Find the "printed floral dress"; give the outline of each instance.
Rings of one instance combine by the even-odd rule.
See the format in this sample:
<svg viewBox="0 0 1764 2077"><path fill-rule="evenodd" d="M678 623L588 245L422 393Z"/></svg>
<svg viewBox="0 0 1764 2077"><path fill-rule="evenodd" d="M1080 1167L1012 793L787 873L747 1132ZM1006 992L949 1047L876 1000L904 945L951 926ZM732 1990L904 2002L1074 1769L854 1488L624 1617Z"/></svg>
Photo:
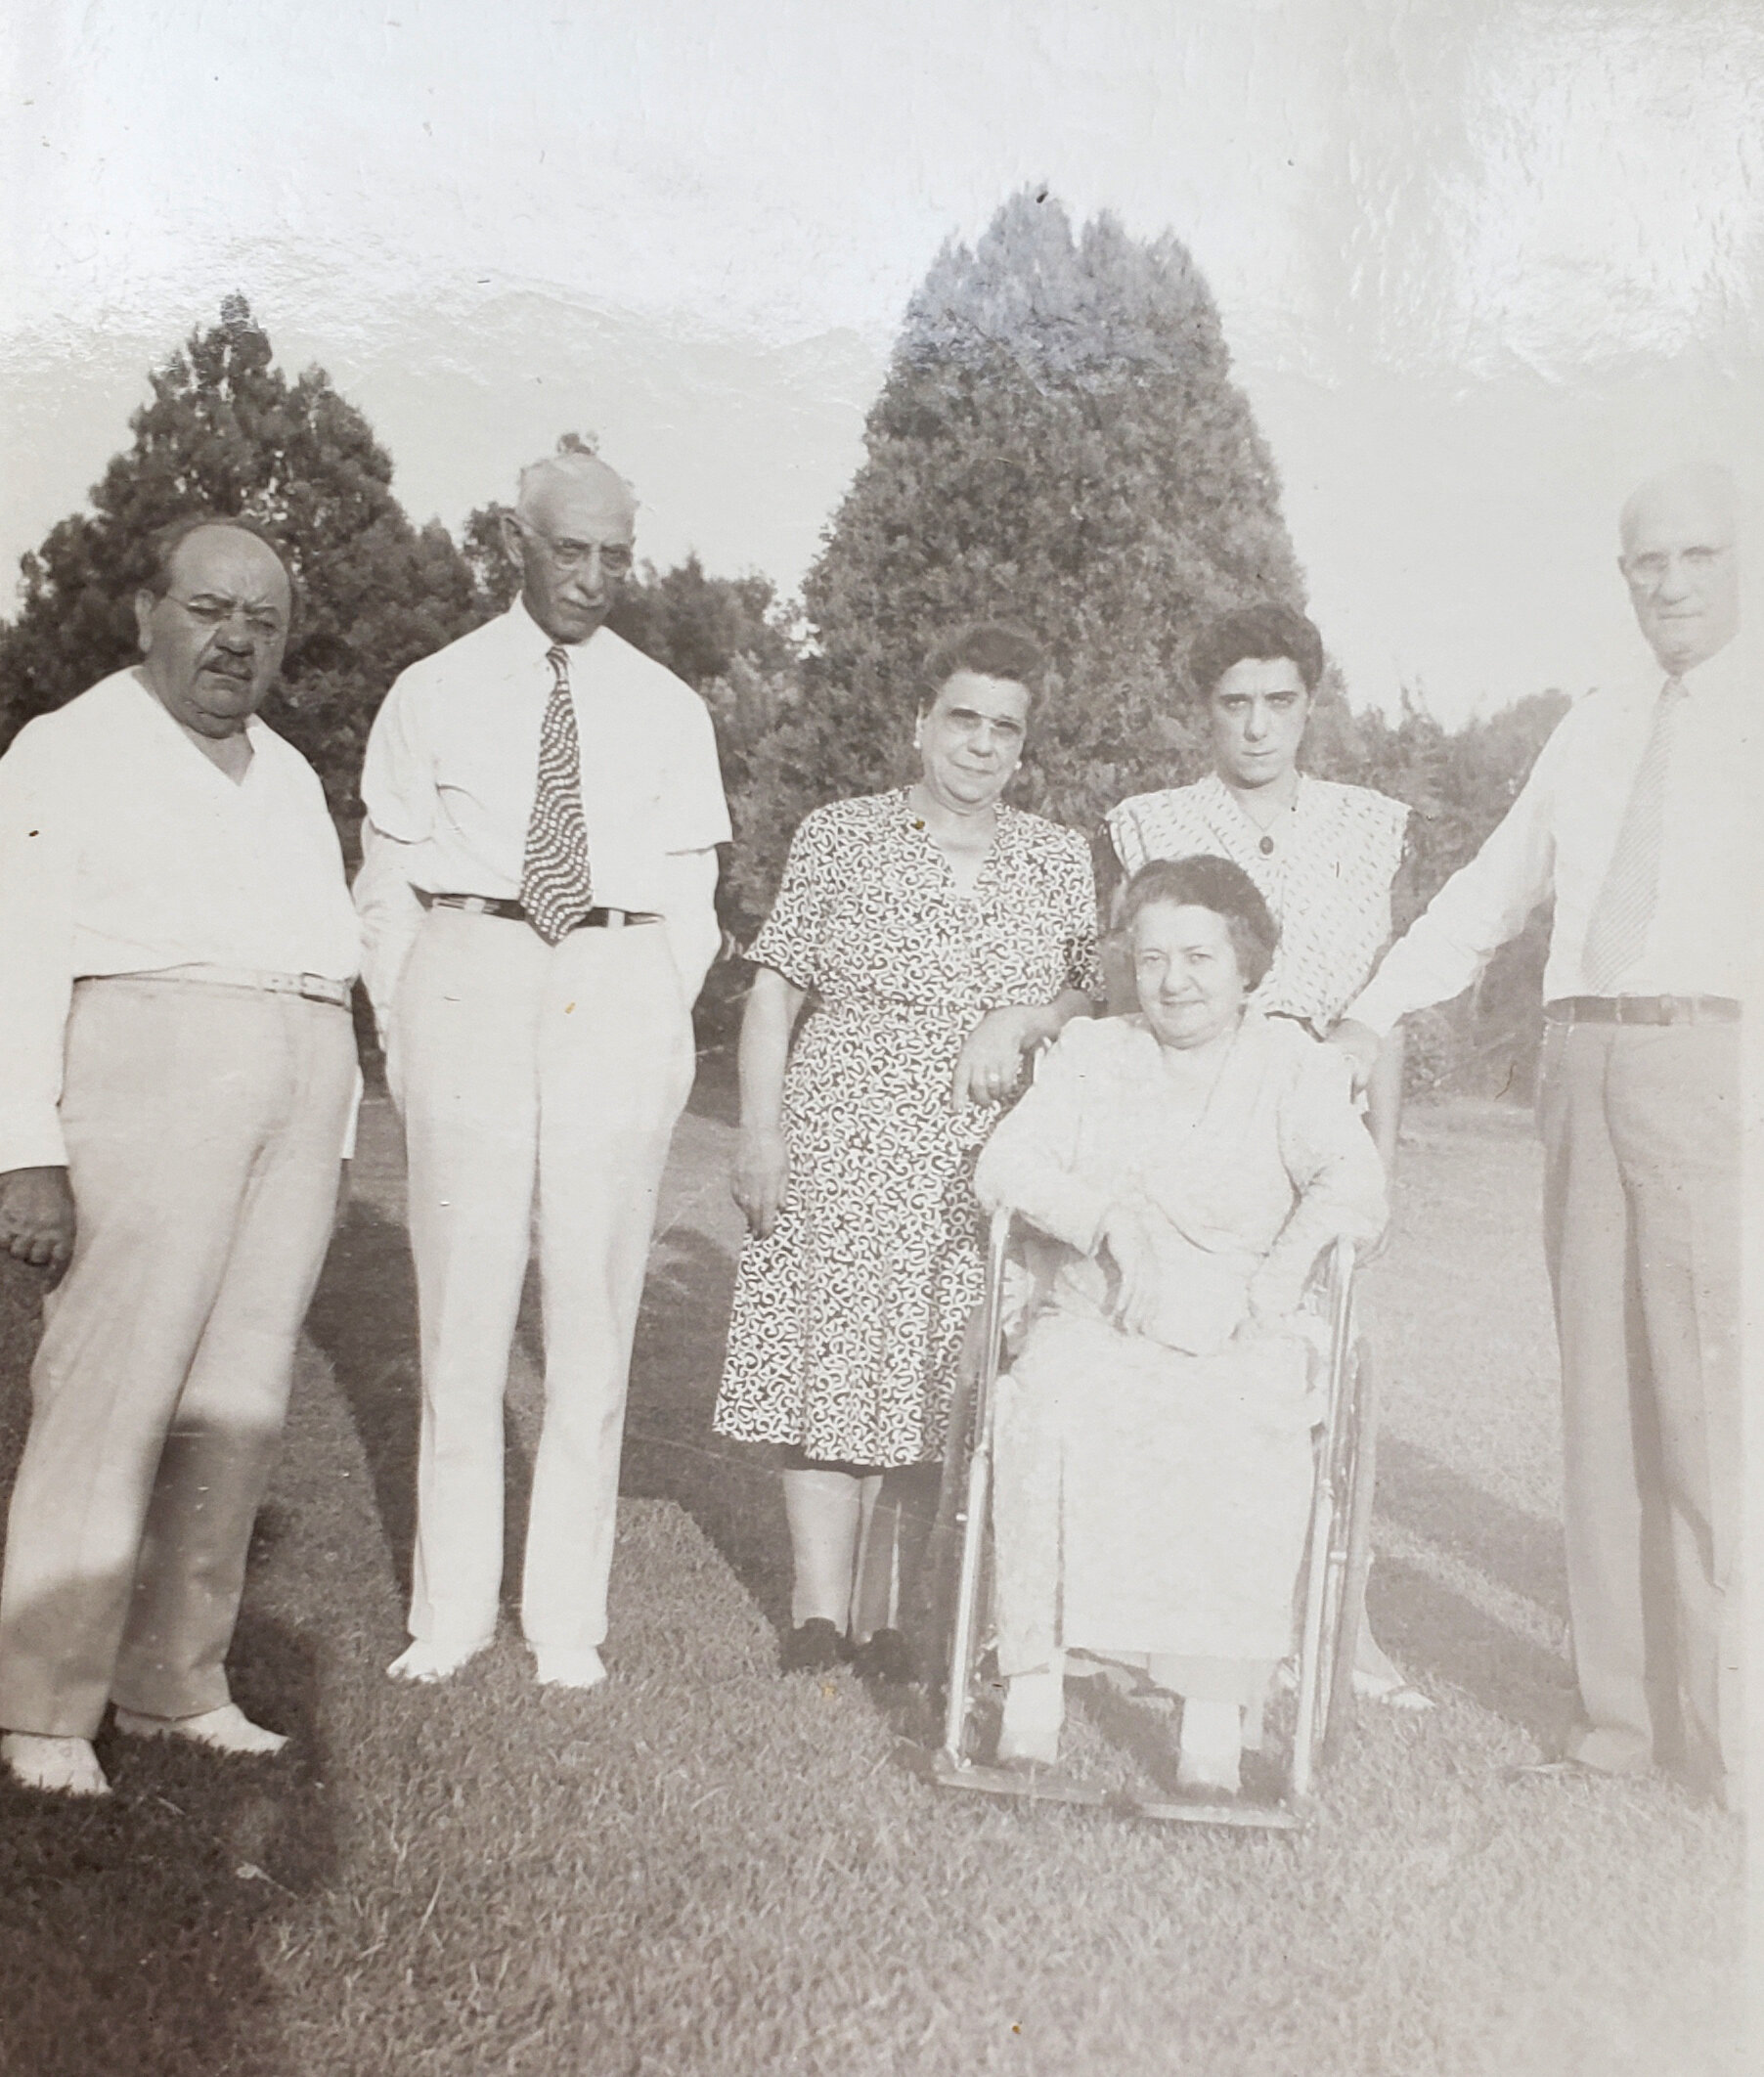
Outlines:
<svg viewBox="0 0 1764 2077"><path fill-rule="evenodd" d="M991 1008L1045 1003L1065 990L1098 988L1095 898L1087 847L1079 833L1000 805L993 847L967 898L901 791L838 802L810 814L794 838L777 901L748 956L815 994L787 1065L782 1108L791 1167L780 1216L770 1238L748 1238L739 1261L715 1428L728 1436L799 1445L811 1458L876 1467L926 1461L940 1454L960 1336L982 1285L979 1214L972 1193L972 1164L1004 1106L951 1107L952 1075L962 1042Z"/></svg>

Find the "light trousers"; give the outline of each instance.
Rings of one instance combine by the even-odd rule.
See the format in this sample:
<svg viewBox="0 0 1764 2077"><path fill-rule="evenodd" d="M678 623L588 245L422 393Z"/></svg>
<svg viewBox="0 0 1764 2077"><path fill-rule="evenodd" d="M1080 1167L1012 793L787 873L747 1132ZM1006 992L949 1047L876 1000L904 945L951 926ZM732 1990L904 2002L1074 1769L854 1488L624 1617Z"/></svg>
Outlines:
<svg viewBox="0 0 1764 2077"><path fill-rule="evenodd" d="M247 1546L286 1413L295 1345L331 1231L357 1059L348 1012L299 997L133 978L79 983L68 1019L62 1119L78 1219L73 1261L46 1308L46 1329L31 1374L32 1417L11 1505L0 1593L0 1727L42 1735L92 1737L108 1701L167 1719L202 1713L229 1701L224 1664L242 1595Z"/></svg>
<svg viewBox="0 0 1764 2077"><path fill-rule="evenodd" d="M1584 1721L1570 1749L1593 1765L1618 1772L1667 1760L1718 1794L1738 1796L1741 1783L1740 1622L1741 1442L1739 1356L1740 1130L1739 1028L1733 1025L1654 1027L1549 1023L1538 1110L1546 1152L1545 1221L1562 1356L1566 1464L1565 1524L1574 1660Z"/></svg>
<svg viewBox="0 0 1764 2077"><path fill-rule="evenodd" d="M689 1012L661 924L576 930L551 949L525 923L438 906L429 909L397 993L387 1067L405 1120L410 1174L410 1229L419 1301L422 1382L417 1534L409 1629L416 1638L462 1649L487 1640L495 1629L503 1567L504 1400L523 1282L537 1233L545 1347L545 1412L534 1467L522 1588L522 1629L535 1647L581 1651L603 1641L630 1357L663 1166L695 1068Z"/></svg>

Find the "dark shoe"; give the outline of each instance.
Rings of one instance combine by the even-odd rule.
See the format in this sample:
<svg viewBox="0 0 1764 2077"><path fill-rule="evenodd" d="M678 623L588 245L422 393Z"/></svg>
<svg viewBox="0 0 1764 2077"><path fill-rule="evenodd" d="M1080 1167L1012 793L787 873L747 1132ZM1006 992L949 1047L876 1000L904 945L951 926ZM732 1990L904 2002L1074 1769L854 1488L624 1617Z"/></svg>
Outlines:
<svg viewBox="0 0 1764 2077"><path fill-rule="evenodd" d="M793 1630L780 1649L780 1671L785 1674L800 1672L817 1674L833 1670L845 1662L849 1655L846 1641L832 1621L825 1618L812 1618Z"/></svg>
<svg viewBox="0 0 1764 2077"><path fill-rule="evenodd" d="M905 1636L898 1629L885 1627L875 1631L867 1642L858 1648L855 1657L855 1667L861 1679L889 1685L910 1685L917 1681L918 1673L915 1657Z"/></svg>

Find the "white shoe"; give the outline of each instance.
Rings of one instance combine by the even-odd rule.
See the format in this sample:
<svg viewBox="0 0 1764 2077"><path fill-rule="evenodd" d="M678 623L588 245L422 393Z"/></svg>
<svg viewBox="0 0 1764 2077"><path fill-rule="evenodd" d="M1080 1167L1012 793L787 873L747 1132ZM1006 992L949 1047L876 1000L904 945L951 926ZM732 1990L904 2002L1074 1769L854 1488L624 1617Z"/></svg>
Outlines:
<svg viewBox="0 0 1764 2077"><path fill-rule="evenodd" d="M415 1684L434 1684L447 1680L485 1649L490 1640L484 1639L462 1647L417 1639L385 1669L389 1678Z"/></svg>
<svg viewBox="0 0 1764 2077"><path fill-rule="evenodd" d="M1202 1758L1183 1752L1178 1757L1176 1781L1179 1789L1194 1793L1235 1796L1241 1791L1241 1770L1238 1760L1227 1761L1213 1757Z"/></svg>
<svg viewBox="0 0 1764 2077"><path fill-rule="evenodd" d="M230 1702L214 1709L185 1718L168 1719L130 1711L118 1706L114 1712L115 1728L124 1735L140 1738L177 1738L228 1754L246 1756L270 1756L282 1751L288 1742L287 1737L252 1723L236 1704Z"/></svg>
<svg viewBox="0 0 1764 2077"><path fill-rule="evenodd" d="M533 1646L538 1680L541 1685L588 1692L604 1683L608 1676L598 1651L593 1648L578 1650Z"/></svg>
<svg viewBox="0 0 1764 2077"><path fill-rule="evenodd" d="M1184 1698L1178 1750L1177 1785L1185 1790L1235 1796L1241 1790L1242 1718L1239 1704Z"/></svg>
<svg viewBox="0 0 1764 2077"><path fill-rule="evenodd" d="M1063 1675L1059 1671L1043 1668L1008 1678L996 1756L999 1764L1016 1761L1051 1766L1056 1763L1064 1710Z"/></svg>
<svg viewBox="0 0 1764 2077"><path fill-rule="evenodd" d="M96 1798L110 1795L110 1785L98 1762L90 1740L74 1737L55 1737L22 1733L7 1733L0 1737L0 1759L19 1782L35 1790L77 1797Z"/></svg>

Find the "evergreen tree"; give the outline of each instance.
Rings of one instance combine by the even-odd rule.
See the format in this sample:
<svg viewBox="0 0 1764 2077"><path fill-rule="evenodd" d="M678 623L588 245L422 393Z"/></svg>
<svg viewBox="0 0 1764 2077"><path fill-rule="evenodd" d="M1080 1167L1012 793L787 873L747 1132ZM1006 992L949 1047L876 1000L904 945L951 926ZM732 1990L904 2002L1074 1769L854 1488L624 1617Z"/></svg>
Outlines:
<svg viewBox="0 0 1764 2077"><path fill-rule="evenodd" d="M134 447L114 458L91 495L93 509L59 521L38 551L22 557L22 609L0 633L0 748L28 720L79 693L138 653L132 597L146 573L153 531L186 512L198 509L260 519L282 544L295 572L298 602L280 685L265 713L319 768L335 814L352 818L361 812L356 790L368 724L397 671L465 631L486 612L468 565L440 525L414 529L390 489L392 465L362 414L338 395L322 370L310 369L291 383L273 364L271 346L243 296L226 298L216 327L197 333L151 377L154 397L130 419Z"/></svg>
<svg viewBox="0 0 1764 2077"><path fill-rule="evenodd" d="M1263 596L1302 604L1302 583L1282 522L1274 464L1237 387L1213 299L1185 248L1171 236L1137 243L1107 215L1075 232L1058 201L1025 190L1001 209L975 248L948 245L913 298L881 393L866 421L865 458L805 586L805 608L818 644L802 696L760 756L752 793L737 804L744 895L762 906L796 820L816 802L898 779L924 652L951 625L985 616L1023 623L1048 647L1059 676L1034 727L1018 800L1081 827L1127 792L1197 776L1202 758L1180 681L1185 648L1198 625L1216 611Z"/></svg>
<svg viewBox="0 0 1764 2077"><path fill-rule="evenodd" d="M608 619L608 626L702 692L727 676L739 657L761 672L781 671L792 659L795 647L780 621L772 583L757 572L731 579L707 575L695 551L682 563L661 574L650 564L627 586Z"/></svg>

